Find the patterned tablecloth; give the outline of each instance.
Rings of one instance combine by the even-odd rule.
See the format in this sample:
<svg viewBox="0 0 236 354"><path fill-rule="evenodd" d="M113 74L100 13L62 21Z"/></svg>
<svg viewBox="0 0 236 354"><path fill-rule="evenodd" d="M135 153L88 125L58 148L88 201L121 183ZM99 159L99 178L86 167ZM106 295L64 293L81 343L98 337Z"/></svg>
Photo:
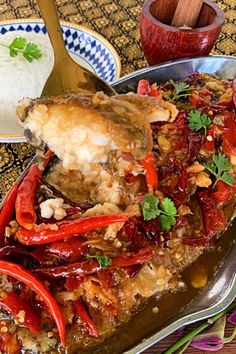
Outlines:
<svg viewBox="0 0 236 354"><path fill-rule="evenodd" d="M124 75L141 68L145 67L147 64L142 52L139 39L139 16L144 0L57 0L58 9L61 19L83 25L87 27L91 28L100 33L110 41L119 53L122 64L122 75ZM19 144L0 144L0 200L11 186L14 181L26 166L34 154L34 149L27 144L23 143ZM217 54L236 55L236 12L235 8L236 0L215 0L218 6L224 11L226 19L223 29L212 53ZM0 20L15 18L41 17L35 0L0 0ZM146 351L146 353L161 353L170 343L174 341L177 337L173 335L161 343ZM233 343L222 350L222 353L236 353L236 343ZM199 351L188 349L186 353L199 353Z"/></svg>

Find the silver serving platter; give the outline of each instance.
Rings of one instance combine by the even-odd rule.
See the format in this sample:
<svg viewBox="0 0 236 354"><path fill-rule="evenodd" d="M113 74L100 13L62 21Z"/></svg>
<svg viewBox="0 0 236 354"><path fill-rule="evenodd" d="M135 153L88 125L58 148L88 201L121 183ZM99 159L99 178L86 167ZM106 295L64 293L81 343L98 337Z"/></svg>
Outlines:
<svg viewBox="0 0 236 354"><path fill-rule="evenodd" d="M218 271L210 283L203 292L191 301L190 305L185 308L174 316L172 320L156 332L148 335L148 327L139 343L132 343L128 342L126 348L124 347L123 353L128 354L136 354L140 353L183 326L212 316L222 311L232 303L236 295L236 243L233 242L228 254L225 258L223 264ZM147 79L150 83L159 82L164 82L170 79L177 80L193 74L196 71L215 74L224 79L233 80L236 76L236 58L228 56L208 56L188 59L182 59L143 69L121 78L113 84L114 89L119 93L125 93L131 91L135 92L139 79ZM228 230L224 232L224 237L229 237L234 238L236 231L236 222Z"/></svg>
<svg viewBox="0 0 236 354"><path fill-rule="evenodd" d="M172 318L168 318L162 325L149 325L150 316L154 316L151 310L153 305L147 306L126 325L121 328L117 333L99 346L90 350L85 353L102 354L136 354L140 353L183 326L212 316L224 310L234 299L236 295L236 221L232 226L225 231L221 238L225 240L230 239L234 241L226 243L228 248L226 254L222 259L222 265L207 286L202 292L190 297L188 302L184 308L173 313ZM113 84L114 89L119 93L125 93L131 91L135 92L139 79L147 79L150 83L159 82L164 82L171 78L175 80L183 78L192 74L196 71L211 73L215 74L224 79L234 80L236 73L236 58L224 56L209 56L190 59L183 59L161 65L146 68L121 78ZM19 178L20 182L28 171L29 167L35 161L35 157ZM0 210L5 202L5 197L0 204ZM137 328L140 334L134 335Z"/></svg>

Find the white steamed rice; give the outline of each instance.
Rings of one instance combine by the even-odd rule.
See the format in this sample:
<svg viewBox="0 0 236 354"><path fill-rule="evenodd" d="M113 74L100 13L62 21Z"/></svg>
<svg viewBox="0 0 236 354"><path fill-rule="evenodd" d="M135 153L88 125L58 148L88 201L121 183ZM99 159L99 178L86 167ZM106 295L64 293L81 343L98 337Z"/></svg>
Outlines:
<svg viewBox="0 0 236 354"><path fill-rule="evenodd" d="M27 38L27 41L36 43L42 51L42 57L38 60L33 60L33 62L28 62L21 53L15 58L10 57L8 48L0 46L0 132L4 132L4 134L11 134L11 132L16 130L16 107L19 100L25 97L35 98L40 96L46 80L52 70L53 62L53 53L48 36L45 35L22 31L12 31L0 37L0 43L8 45L17 37L23 36L23 37ZM19 126L19 134L22 130Z"/></svg>

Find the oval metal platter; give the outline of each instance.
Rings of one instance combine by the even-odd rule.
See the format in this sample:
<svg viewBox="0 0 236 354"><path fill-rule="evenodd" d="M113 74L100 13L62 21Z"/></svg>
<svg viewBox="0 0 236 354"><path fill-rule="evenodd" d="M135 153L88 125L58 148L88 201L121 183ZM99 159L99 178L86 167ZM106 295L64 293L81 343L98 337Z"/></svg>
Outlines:
<svg viewBox="0 0 236 354"><path fill-rule="evenodd" d="M139 343L134 338L134 343L129 339L121 352L128 354L136 354L140 353L170 334L183 326L212 316L225 309L234 299L236 295L236 244L232 241L232 246L228 245L228 253L222 261L222 265L208 285L201 293L191 299L190 304L176 314L173 314L173 318L167 321L165 325L160 326L157 331L150 329L146 326L143 333L143 337ZM147 79L151 83L156 83L164 82L170 79L177 80L181 79L192 74L196 71L215 74L223 79L233 80L236 76L236 58L227 56L208 56L189 59L182 59L164 64L146 68L121 78L113 84L113 88L119 93L125 93L131 91L136 92L137 84L140 79ZM222 235L225 238L229 238L233 239L236 233L236 222ZM126 349L129 345L130 349Z"/></svg>
<svg viewBox="0 0 236 354"><path fill-rule="evenodd" d="M129 354L136 354L140 353L183 326L212 316L225 309L234 299L236 295L236 221L222 234L218 246L218 251L214 253L214 256L207 254L205 258L212 257L212 270L217 265L217 272L213 272L207 286L201 291L186 291L187 296L184 305L178 306L178 300L180 303L183 297L182 293L172 294L166 294L163 299L151 301L144 309L134 316L129 323L118 329L113 336L109 338L103 343L91 350L86 351L86 353L101 354L116 354L120 353ZM234 80L236 73L236 58L221 56L209 56L190 59L183 59L144 69L133 73L116 81L112 86L119 93L125 93L131 91L135 92L139 79L148 79L151 83L158 82L164 82L170 79L177 80L193 74L196 71L215 74L224 79ZM160 306L160 313L154 315L152 311L153 306ZM19 180L23 179L33 161L20 176ZM169 310L169 316L165 317L165 310ZM0 210L5 201L5 197L0 204ZM204 262L204 256L196 262Z"/></svg>

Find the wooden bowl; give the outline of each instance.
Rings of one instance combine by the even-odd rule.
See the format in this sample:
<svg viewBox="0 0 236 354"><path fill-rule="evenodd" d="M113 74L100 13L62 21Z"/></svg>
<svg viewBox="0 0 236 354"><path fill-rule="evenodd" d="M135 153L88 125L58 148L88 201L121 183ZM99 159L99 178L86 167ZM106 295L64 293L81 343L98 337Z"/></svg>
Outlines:
<svg viewBox="0 0 236 354"><path fill-rule="evenodd" d="M170 25L174 15L177 6L178 0L146 0L143 6L141 15L140 24L141 41L145 57L150 65L152 65L174 59L186 57L192 57L201 56L209 54L220 33L224 20L224 13L214 4L209 0L203 0L203 5L200 12L195 28L191 29L186 29L174 27Z"/></svg>

